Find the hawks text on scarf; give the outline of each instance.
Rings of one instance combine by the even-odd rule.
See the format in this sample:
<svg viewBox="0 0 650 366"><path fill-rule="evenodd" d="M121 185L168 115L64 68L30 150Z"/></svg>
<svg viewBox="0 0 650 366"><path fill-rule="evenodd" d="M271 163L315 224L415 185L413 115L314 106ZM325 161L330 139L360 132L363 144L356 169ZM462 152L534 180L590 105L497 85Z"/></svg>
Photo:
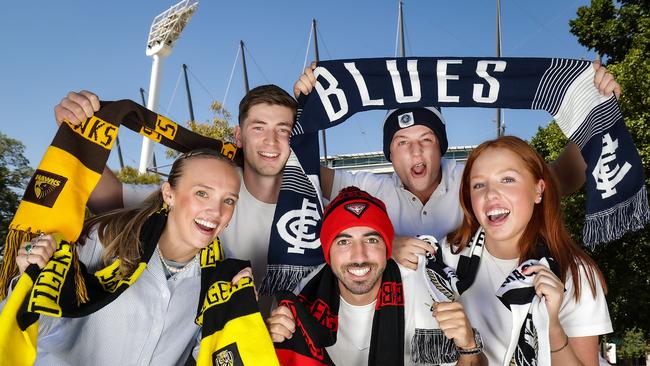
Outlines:
<svg viewBox="0 0 650 366"><path fill-rule="evenodd" d="M482 81L470 84L464 83L458 83L458 87L471 87L473 101L480 103L492 103L497 100L500 86L499 80L492 74L502 72L506 69L507 62L503 60L475 59L465 60L467 64L463 66L463 59L437 59L434 64L419 64L423 68L435 67L437 78L437 91L437 102L460 103L460 96L452 92L454 80L458 80L460 75L455 70L459 67L473 67L477 77ZM385 60L386 68L386 74L390 75L395 98L398 103L411 103L420 101L422 97L422 88L418 71L418 59L407 60L405 65L394 60ZM338 88L338 81L325 67L317 67L314 71L314 77L320 77L328 83L326 88L320 82L314 85L331 122L346 114L348 110L347 97L343 89ZM357 67L355 62L345 62L344 65L354 80L358 94L363 106L384 106L384 98L373 99L368 90L368 86L363 74ZM405 86L400 75L409 74L410 86ZM331 97L335 97L338 105L338 111L335 107ZM405 87L412 89L410 95L406 95Z"/></svg>

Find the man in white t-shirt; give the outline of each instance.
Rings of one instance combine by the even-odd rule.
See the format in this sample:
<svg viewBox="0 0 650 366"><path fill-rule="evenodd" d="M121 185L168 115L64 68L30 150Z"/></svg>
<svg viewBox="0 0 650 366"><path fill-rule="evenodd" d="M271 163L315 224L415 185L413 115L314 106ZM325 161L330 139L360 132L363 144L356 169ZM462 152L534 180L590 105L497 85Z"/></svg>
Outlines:
<svg viewBox="0 0 650 366"><path fill-rule="evenodd" d="M428 234L440 240L460 226L462 215L458 197L460 181L464 164L442 158L448 147L444 118L436 108L407 108L389 111L383 123L383 149L386 159L392 162L395 172L391 175L362 172L353 173L321 167L321 186L324 198L329 198L346 186L355 185L386 202L389 215L395 228L396 236L393 245L393 257L401 264L414 270L417 266L417 255L431 251L432 247L428 243L414 238L414 235ZM561 194L570 194L584 185L586 165L576 144L570 142L550 167L557 177ZM594 84L603 95L620 94L620 86L601 64L597 61L593 63L595 70ZM311 63L294 85L294 95L309 94L317 83L313 71L317 64Z"/></svg>
<svg viewBox="0 0 650 366"><path fill-rule="evenodd" d="M393 228L382 201L355 187L348 187L332 200L325 211L320 236L326 263L304 280L296 291L307 304L312 300L303 289L324 288L327 284L320 283L333 274L336 283L333 287L334 299L338 299L338 312L327 315L321 313L322 308L333 308L327 304L313 308L319 319L332 316L337 318L328 324L338 324L332 331L336 332L336 342L325 349L336 366L368 364L370 360L388 356L386 350L375 347L374 354L370 354L372 337L380 337L386 349L395 345L391 342L403 342L404 364L409 365L415 364L411 357L414 337L417 328L428 334L440 329L453 349L459 353L458 365L471 365L488 364L482 353L480 337L472 328L459 302L437 303L433 314L430 307L431 303L423 276L418 276L419 272L407 269L390 259ZM303 328L296 332L296 320L290 308L282 304L272 312L272 316L267 321L267 326L274 342L280 343L291 337L305 337ZM404 339L394 339L396 334L373 334L374 322L375 313L386 306L403 307L403 321L398 323L404 326ZM379 298L384 299L383 285L391 283L401 287L403 296L387 305L385 299L378 304ZM289 356L283 361L281 356L292 353L278 352L282 363L291 365L298 360ZM395 282L385 282L384 271L392 271L397 277L389 277ZM421 347L421 352L430 352L434 345L429 347ZM319 293L317 298L322 302L329 298ZM392 323L390 318L380 323ZM400 357L394 362L402 362Z"/></svg>
<svg viewBox="0 0 650 366"><path fill-rule="evenodd" d="M266 274L269 237L281 182L283 169L289 156L289 138L296 112L296 100L282 89L274 85L263 85L250 90L241 101L239 107L239 126L235 127L236 145L244 151L244 166L239 171L242 177L239 198L233 215L229 224L220 235L226 256L251 261L254 277L258 286ZM155 185L136 185L122 184L109 169L105 168L99 183L89 199L88 205L92 212L98 213L138 204L159 187ZM91 92L82 91L78 93L70 92L55 108L55 117L59 124L65 119L75 124L81 123L99 109L99 98ZM271 298L262 296L260 300L262 314L268 315Z"/></svg>

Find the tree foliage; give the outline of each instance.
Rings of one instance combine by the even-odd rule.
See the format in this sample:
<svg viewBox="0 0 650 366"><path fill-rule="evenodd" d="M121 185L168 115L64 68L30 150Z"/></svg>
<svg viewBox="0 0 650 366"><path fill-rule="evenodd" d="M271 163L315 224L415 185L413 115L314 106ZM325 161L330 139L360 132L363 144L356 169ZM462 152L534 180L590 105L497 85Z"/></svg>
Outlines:
<svg viewBox="0 0 650 366"><path fill-rule="evenodd" d="M234 142L234 136L233 129L228 125L232 116L230 112L224 108L220 102L214 101L211 106L212 113L214 114L210 123L205 123L194 121L189 121L186 126L191 130L202 135L230 142ZM177 151L171 149L167 149L166 155L171 158L180 155Z"/></svg>
<svg viewBox="0 0 650 366"><path fill-rule="evenodd" d="M28 160L24 155L25 146L19 141L11 138L0 132L0 248L4 246L5 240L9 225L18 207L23 192L33 172Z"/></svg>
<svg viewBox="0 0 650 366"><path fill-rule="evenodd" d="M645 356L646 348L646 343L645 336L643 330L634 327L626 330L623 339L623 344L619 347L618 353L622 359L627 360L635 360L641 357Z"/></svg>
<svg viewBox="0 0 650 366"><path fill-rule="evenodd" d="M125 167L116 172L115 171L116 176L122 183L137 184L161 184L162 180L160 175L152 173L139 174L138 170L134 168L129 166L125 166Z"/></svg>
<svg viewBox="0 0 650 366"><path fill-rule="evenodd" d="M577 36L580 43L599 53L607 62L608 69L616 78L622 89L622 95L619 101L629 131L640 154L646 175L650 172L650 131L648 124L650 111L650 8L647 1L621 0L615 4L610 0L592 0L591 5L579 8L576 19L570 22L571 32ZM593 250L586 248L598 264L606 279L609 290L607 298L615 332L612 338L623 338L630 328L650 335L650 312L645 311L650 301L650 227L637 232L628 234L616 241L596 246ZM549 161L553 160L567 141L555 123L539 130L530 143ZM563 199L563 209L568 229L577 242L581 244L585 197L582 191ZM646 177L646 190L650 188Z"/></svg>

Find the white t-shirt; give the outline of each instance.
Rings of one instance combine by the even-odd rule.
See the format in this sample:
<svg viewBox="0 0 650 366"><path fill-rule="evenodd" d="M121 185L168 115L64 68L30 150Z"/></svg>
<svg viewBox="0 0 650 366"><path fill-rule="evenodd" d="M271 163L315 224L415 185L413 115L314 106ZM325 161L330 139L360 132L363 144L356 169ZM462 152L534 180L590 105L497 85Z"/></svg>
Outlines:
<svg viewBox="0 0 650 366"><path fill-rule="evenodd" d="M372 325L375 309L376 300L367 305L357 306L349 304L342 298L340 298L338 321L339 327L337 333L337 342L332 346L326 348L330 357L336 366L355 366L368 364L369 350L371 339Z"/></svg>
<svg viewBox="0 0 650 366"><path fill-rule="evenodd" d="M354 366L367 365L372 332L372 326L375 309L375 301L368 305L358 306L348 304L344 299L340 298L338 321L337 342L332 346L326 348L330 357L337 366ZM404 365L423 365L411 363L411 340L415 333L417 316L421 328L428 329L436 329L440 327L432 316L430 309L431 301L423 277L418 275L418 272L408 269L398 264L402 281L404 297L404 314L405 318L404 339ZM324 267L321 265L307 277L303 279L295 292L297 295L307 283ZM443 364L443 366L454 364Z"/></svg>
<svg viewBox="0 0 650 366"><path fill-rule="evenodd" d="M437 238L442 238L460 226L462 219L462 212L459 202L459 191L464 165L453 160L441 159L442 178L440 183L424 206L415 195L406 189L396 173L390 175L361 172L353 173L339 170L335 171L332 189L332 196L336 195L342 189L349 186L356 186L383 201L386 205L388 214L393 224L396 234L401 236L432 235Z"/></svg>
<svg viewBox="0 0 650 366"><path fill-rule="evenodd" d="M471 287L462 294L460 300L463 304L467 315L473 327L479 330L484 344L484 352L488 359L490 365L503 364L503 358L506 353L512 330L512 320L511 313L495 295L507 275L518 266L518 259L503 260L493 256L484 248L478 272L475 280ZM580 301L575 302L573 281L569 273L565 285L565 292L559 315L559 320L566 334L570 337L579 337L606 334L613 331L605 297L601 284L596 276L596 298L593 297L585 272L585 268L581 266L580 284L581 288ZM441 243L444 261L447 265L453 268L457 266L459 256L451 253L451 249L446 240Z"/></svg>
<svg viewBox="0 0 650 366"><path fill-rule="evenodd" d="M219 236L223 246L225 257L251 261L255 283L258 289L266 273L268 258L268 246L271 228L276 205L262 202L253 197L247 190L242 179L241 181L239 197L230 223ZM155 185L139 185L123 184L123 202L125 207L133 206L139 204L150 194L160 188ZM265 318L269 314L272 298L260 296L260 304L262 313ZM241 176L243 170L237 169Z"/></svg>

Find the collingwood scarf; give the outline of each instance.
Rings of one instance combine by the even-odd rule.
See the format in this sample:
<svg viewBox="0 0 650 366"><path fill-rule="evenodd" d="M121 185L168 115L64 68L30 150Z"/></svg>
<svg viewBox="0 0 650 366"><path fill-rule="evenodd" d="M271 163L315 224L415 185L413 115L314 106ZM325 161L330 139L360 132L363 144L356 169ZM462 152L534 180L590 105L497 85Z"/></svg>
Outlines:
<svg viewBox="0 0 650 366"><path fill-rule="evenodd" d="M28 240L38 231L59 233L60 240L53 256L42 270L31 264L20 278L0 315L0 365L30 365L36 358L36 344L38 333L38 318L40 314L58 317L80 317L93 313L112 301L136 281L150 259L166 222L166 216L159 212L152 215L143 226L141 238L141 261L132 275L126 278L119 279L119 257L110 265L92 274L88 273L83 263L78 261L74 244L82 228L84 207L88 197L99 179L118 129L117 121L170 147L184 152L200 147L220 148L227 157L238 158L237 150L231 145L193 133L131 101L121 101L107 104L95 115L79 126L62 125L30 182L10 228L2 270L2 297L6 296L8 280L18 274L14 259L20 242ZM202 327L202 337L198 365L216 364L223 359L239 360L251 364L277 364L270 338L257 307L252 280L243 278L237 285L230 285L230 279L246 264L233 261L221 262L224 254L217 241L201 251L201 299L195 322Z"/></svg>
<svg viewBox="0 0 650 366"><path fill-rule="evenodd" d="M306 285L297 297L289 291L282 291L276 294L279 306L287 306L293 314L296 324L296 331L293 337L275 345L280 364L284 366L306 366L334 365L325 348L335 344L338 327L338 314L340 295L338 288L338 280L329 265L325 265ZM403 342L404 338L404 301L400 271L394 260L388 260L382 278L377 298L373 320L368 365L384 365L389 366L402 365L404 358Z"/></svg>
<svg viewBox="0 0 650 366"><path fill-rule="evenodd" d="M552 115L566 136L578 145L587 164L587 199L583 242L590 245L618 238L628 231L640 229L650 221L649 209L640 158L628 132L614 96L601 96L593 84L594 72L591 62L567 59L450 57L446 58L389 58L322 61L314 71L317 81L313 93L299 99L299 109L291 140L292 152L285 170L270 240L268 272L262 287L263 292L272 293L280 289L292 289L310 268L323 261L319 247L318 234L322 212L318 195L319 191L318 175L319 169L317 131L340 124L353 114L364 110L419 107L426 106L543 109Z"/></svg>
<svg viewBox="0 0 650 366"><path fill-rule="evenodd" d="M524 269L532 265L540 264L550 268L558 277L560 271L557 262L550 257L550 253L545 243L540 239L537 244L537 250L541 258L528 260L522 263L509 274L495 294L499 299L511 312L512 317L513 331L509 341L507 351L503 358L503 366L513 365L522 366L539 364L544 365L550 365L551 361L548 324L549 320L547 309L540 297L536 296L533 280L535 275L524 275ZM427 280L429 293L434 301L450 301L457 300L460 295L472 285L478 271L484 247L485 233L481 227L459 255L459 260L456 270L445 265L442 259L442 249L435 239L429 236L420 238L427 241L437 248L435 256L426 260L426 266L418 267L421 273Z"/></svg>

